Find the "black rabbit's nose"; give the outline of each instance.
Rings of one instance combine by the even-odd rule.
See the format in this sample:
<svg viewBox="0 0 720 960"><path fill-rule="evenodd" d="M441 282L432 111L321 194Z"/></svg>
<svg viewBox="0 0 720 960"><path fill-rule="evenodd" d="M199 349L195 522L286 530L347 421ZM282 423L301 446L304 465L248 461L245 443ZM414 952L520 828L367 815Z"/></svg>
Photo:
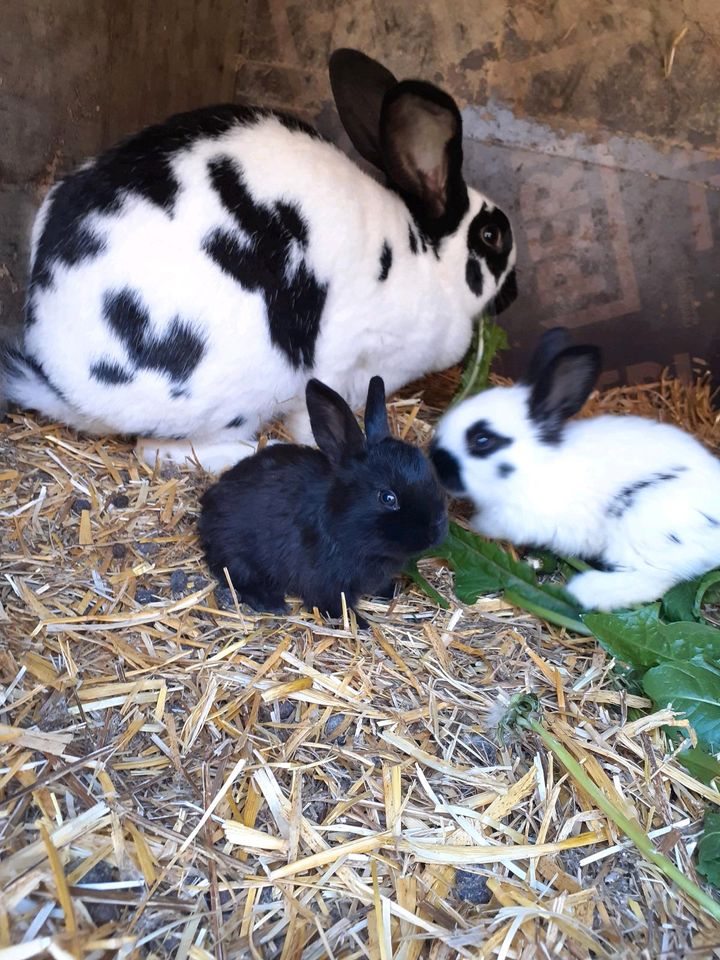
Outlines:
<svg viewBox="0 0 720 960"><path fill-rule="evenodd" d="M453 493L460 493L464 492L464 486L461 479L459 463L455 457L447 450L438 446L434 441L431 450L431 459L440 480L447 490Z"/></svg>

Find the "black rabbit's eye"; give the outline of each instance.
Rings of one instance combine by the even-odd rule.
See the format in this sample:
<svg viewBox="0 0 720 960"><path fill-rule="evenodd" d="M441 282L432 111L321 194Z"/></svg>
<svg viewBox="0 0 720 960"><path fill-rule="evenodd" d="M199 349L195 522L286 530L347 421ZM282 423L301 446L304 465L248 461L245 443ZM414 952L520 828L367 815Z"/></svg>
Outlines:
<svg viewBox="0 0 720 960"><path fill-rule="evenodd" d="M487 246L494 250L499 250L502 245L502 235L500 229L497 225L489 223L484 226L481 231L481 239Z"/></svg>
<svg viewBox="0 0 720 960"><path fill-rule="evenodd" d="M388 509L394 510L398 509L398 502L396 494L389 490L382 490L378 492L378 498L382 505Z"/></svg>

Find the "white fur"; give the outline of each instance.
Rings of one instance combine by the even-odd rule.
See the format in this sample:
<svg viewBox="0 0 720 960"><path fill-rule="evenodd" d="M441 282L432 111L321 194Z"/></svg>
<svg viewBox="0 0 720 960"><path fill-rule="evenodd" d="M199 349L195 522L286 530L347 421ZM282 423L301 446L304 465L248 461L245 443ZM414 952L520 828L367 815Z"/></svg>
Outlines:
<svg viewBox="0 0 720 960"><path fill-rule="evenodd" d="M484 266L484 291L476 298L465 281L468 224L487 199L470 189L470 208L456 232L441 242L438 259L431 251L413 256L407 239L411 215L399 198L363 172L338 149L268 117L254 123L236 126L220 137L199 139L175 158L173 172L180 185L172 216L138 195L128 195L119 213L92 215L93 228L106 239L106 251L71 268L55 263L52 287L34 292L35 323L27 329L26 348L68 400L65 405L38 379L9 376L9 398L88 432L190 437L186 442L155 440L141 444L151 462L158 453L179 461L201 451L208 465L228 465L253 450L246 443L274 417L284 416L298 441L311 439L303 395L306 381L313 375L339 391L355 409L363 401L371 375L382 375L389 394L424 373L445 368L462 358L471 340L472 318L492 300L500 286ZM200 250L203 238L215 227L227 228L243 236L208 181L207 161L220 155L236 158L253 199L270 203L280 200L297 204L309 227L309 262L319 281L329 284L313 369L294 369L270 341L263 294L246 291ZM125 363L125 350L101 316L104 292L125 287L138 291L149 311L154 332L160 336L176 315L191 323L206 342L206 353L188 381L189 398L169 399L169 380L162 372L142 370L128 384L106 385L89 378L89 365L103 357ZM393 261L387 281L378 281L380 251L385 241L392 247ZM33 236L34 253L52 193L38 214ZM241 414L244 426L228 432L225 424ZM514 249L506 272L515 264Z"/></svg>
<svg viewBox="0 0 720 960"><path fill-rule="evenodd" d="M435 444L453 454L460 465L462 482L477 511L471 524L480 534L518 544L544 546L562 556L595 558L617 569L613 572L591 571L578 575L569 582L569 590L585 608L611 609L654 600L676 583L698 575L720 564L720 462L690 435L676 427L633 416L602 416L567 423L559 445L544 443L528 415L529 387L519 385L491 389L452 408L439 422ZM512 439L512 443L485 458L469 456L464 438L468 427L484 419L495 433ZM631 504L617 516L611 515L621 490L655 475L674 473L679 467L677 478L658 482L636 491ZM516 469L506 477L500 476L499 464L508 464Z"/></svg>

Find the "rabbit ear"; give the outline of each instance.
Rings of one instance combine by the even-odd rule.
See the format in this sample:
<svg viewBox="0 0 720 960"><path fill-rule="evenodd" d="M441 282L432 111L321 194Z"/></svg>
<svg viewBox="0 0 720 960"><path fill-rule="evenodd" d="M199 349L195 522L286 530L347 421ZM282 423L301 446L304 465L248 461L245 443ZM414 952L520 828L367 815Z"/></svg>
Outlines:
<svg viewBox="0 0 720 960"><path fill-rule="evenodd" d="M380 136L385 170L392 183L418 204L418 211L423 219L431 222L441 220L457 207L464 213L467 206L467 192L462 175L462 121L458 108L451 97L436 87L420 81L402 81L386 96L383 104L380 128Z"/></svg>
<svg viewBox="0 0 720 960"><path fill-rule="evenodd" d="M379 376L374 376L370 381L368 391L365 413L365 431L369 443L377 443L390 435L385 399L385 392L383 379Z"/></svg>
<svg viewBox="0 0 720 960"><path fill-rule="evenodd" d="M332 91L340 119L354 146L363 157L383 170L382 152L380 146L380 118L384 96L397 82L392 73L379 63L357 50L344 48L333 51L329 63L329 72Z"/></svg>
<svg viewBox="0 0 720 960"><path fill-rule="evenodd" d="M593 389L600 370L600 350L593 346L576 346L565 349L555 356L543 369L532 386L530 401L530 416L541 428L543 439L551 443L559 440L564 423L581 409Z"/></svg>
<svg viewBox="0 0 720 960"><path fill-rule="evenodd" d="M326 454L331 461L338 462L345 456L359 453L364 449L365 441L363 434L351 409L341 396L324 384L313 378L308 383L306 389L306 401L313 434L320 450Z"/></svg>
<svg viewBox="0 0 720 960"><path fill-rule="evenodd" d="M546 366L560 353L570 345L570 335L567 327L555 327L543 333L530 359L524 379L525 382L531 384L535 383Z"/></svg>

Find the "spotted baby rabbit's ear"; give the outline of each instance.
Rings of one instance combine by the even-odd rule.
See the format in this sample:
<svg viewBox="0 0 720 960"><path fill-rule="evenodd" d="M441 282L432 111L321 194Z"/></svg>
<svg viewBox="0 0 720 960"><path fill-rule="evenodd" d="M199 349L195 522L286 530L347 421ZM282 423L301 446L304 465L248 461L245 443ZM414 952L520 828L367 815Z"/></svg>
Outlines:
<svg viewBox="0 0 720 960"><path fill-rule="evenodd" d="M385 399L384 380L379 376L374 376L370 381L368 391L365 413L365 431L369 443L377 443L390 436L390 432Z"/></svg>
<svg viewBox="0 0 720 960"><path fill-rule="evenodd" d="M544 332L540 338L536 347L531 356L526 373L523 379L525 383L534 384L544 370L556 356L570 346L571 340L568 328L559 326Z"/></svg>
<svg viewBox="0 0 720 960"><path fill-rule="evenodd" d="M365 440L362 431L351 409L340 395L314 377L308 383L306 389L306 401L313 434L320 450L334 463L340 462L344 457L358 454L365 448Z"/></svg>
<svg viewBox="0 0 720 960"><path fill-rule="evenodd" d="M531 418L541 429L542 439L548 443L557 442L560 438L565 421L579 412L592 391L600 371L601 357L599 348L592 346L573 346L563 350L544 366L532 385L529 404Z"/></svg>

